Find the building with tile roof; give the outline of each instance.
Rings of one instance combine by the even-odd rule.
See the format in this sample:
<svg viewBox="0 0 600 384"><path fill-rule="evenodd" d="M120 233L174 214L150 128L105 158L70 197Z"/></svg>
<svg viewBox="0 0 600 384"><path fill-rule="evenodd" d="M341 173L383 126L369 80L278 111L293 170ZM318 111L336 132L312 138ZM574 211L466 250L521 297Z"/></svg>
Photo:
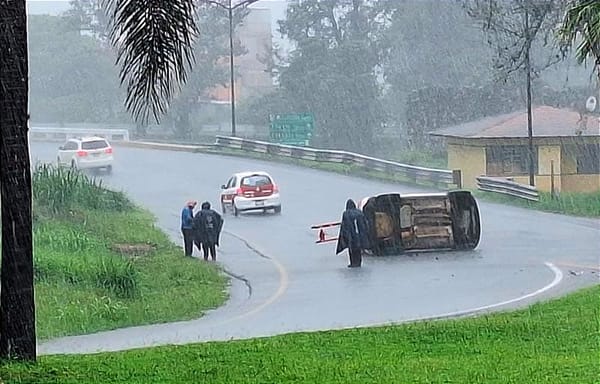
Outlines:
<svg viewBox="0 0 600 384"><path fill-rule="evenodd" d="M533 109L532 113L534 154L535 184L539 190L550 191L553 184L555 192L585 192L600 191L600 122L597 116L589 114L581 114L576 111L545 106L538 106ZM479 120L437 130L429 135L446 138L449 169L461 169L463 177L463 185L467 188L476 188L476 177L481 175L513 178L515 182L529 184L529 169L527 115L524 110L507 114L489 117Z"/></svg>

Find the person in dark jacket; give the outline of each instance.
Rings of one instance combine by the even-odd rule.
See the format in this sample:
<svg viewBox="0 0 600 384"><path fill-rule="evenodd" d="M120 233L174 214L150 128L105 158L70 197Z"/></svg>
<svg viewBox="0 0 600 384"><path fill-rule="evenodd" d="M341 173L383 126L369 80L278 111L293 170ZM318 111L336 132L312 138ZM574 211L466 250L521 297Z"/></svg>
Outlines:
<svg viewBox="0 0 600 384"><path fill-rule="evenodd" d="M181 213L181 229L183 236L184 240L184 244L185 256L192 256L193 252L194 233L193 228L193 220L194 214L193 210L197 203L194 201L188 201L183 209Z"/></svg>
<svg viewBox="0 0 600 384"><path fill-rule="evenodd" d="M363 212L356 208L355 202L350 198L346 203L346 209L343 213L341 223L336 252L337 255L347 248L349 253L350 264L347 266L351 268L360 267L362 263L362 251L369 248L368 233L368 224Z"/></svg>
<svg viewBox="0 0 600 384"><path fill-rule="evenodd" d="M201 209L194 218L194 228L196 245L199 249L202 248L204 260L207 260L210 253L211 260L216 261L216 246L219 246L219 240L223 222L221 215L211 208L210 202L205 202L201 204Z"/></svg>

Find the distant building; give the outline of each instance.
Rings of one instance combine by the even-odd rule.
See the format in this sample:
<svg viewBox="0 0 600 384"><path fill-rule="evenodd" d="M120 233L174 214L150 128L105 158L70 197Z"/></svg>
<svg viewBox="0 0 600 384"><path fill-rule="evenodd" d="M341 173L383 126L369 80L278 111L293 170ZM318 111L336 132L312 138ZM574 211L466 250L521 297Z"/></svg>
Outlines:
<svg viewBox="0 0 600 384"><path fill-rule="evenodd" d="M544 106L533 108L533 140L535 155L535 185L539 190L550 191L553 177L556 192L589 192L600 191L600 126L597 116L581 115L575 111ZM448 163L450 169L461 169L463 177L463 185L467 188L476 188L476 177L484 175L489 176L509 177L520 183L528 184L529 167L527 117L524 111L490 117L467 123L430 132L431 135L444 137L447 143Z"/></svg>
<svg viewBox="0 0 600 384"><path fill-rule="evenodd" d="M249 8L249 13L241 26L236 29L235 38L239 40L247 52L243 55L234 57L235 73L235 97L237 101L251 97L260 96L273 90L274 84L271 75L267 71L267 62L272 54L273 48L273 43L271 25L271 11L267 8ZM219 86L212 90L208 94L209 101L216 104L225 103L230 104L230 84L226 86ZM222 61L223 65L229 66L229 56Z"/></svg>

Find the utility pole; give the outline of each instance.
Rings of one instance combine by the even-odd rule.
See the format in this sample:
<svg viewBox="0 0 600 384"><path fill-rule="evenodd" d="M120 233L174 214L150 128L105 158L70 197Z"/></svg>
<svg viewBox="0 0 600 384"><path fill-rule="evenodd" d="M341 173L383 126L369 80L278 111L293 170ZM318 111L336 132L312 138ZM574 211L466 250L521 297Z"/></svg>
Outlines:
<svg viewBox="0 0 600 384"><path fill-rule="evenodd" d="M533 140L532 119L532 102L531 69L530 53L532 44L532 40L529 28L529 11L526 4L524 15L525 19L525 51L526 89L527 87L527 121L528 135L529 179L529 183L531 186L535 186L535 161Z"/></svg>
<svg viewBox="0 0 600 384"><path fill-rule="evenodd" d="M235 137L236 135L236 127L235 104L235 86L234 63L233 36L234 32L233 23L233 17L234 11L238 8L247 6L258 1L259 0L245 0L233 5L232 0L228 0L228 4L227 6L220 2L215 0L206 0L205 2L222 8L228 11L229 25L230 60L230 85L231 89L230 93L231 111L231 135Z"/></svg>

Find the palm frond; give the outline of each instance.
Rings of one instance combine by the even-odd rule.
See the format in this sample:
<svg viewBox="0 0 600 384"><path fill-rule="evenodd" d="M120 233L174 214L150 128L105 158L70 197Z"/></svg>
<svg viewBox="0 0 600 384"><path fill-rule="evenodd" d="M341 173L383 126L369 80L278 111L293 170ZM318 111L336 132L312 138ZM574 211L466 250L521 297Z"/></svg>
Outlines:
<svg viewBox="0 0 600 384"><path fill-rule="evenodd" d="M582 64L587 58L594 57L596 67L600 62L600 2L597 0L579 0L573 1L566 13L559 33L564 50L568 51L577 43L576 54L577 60Z"/></svg>
<svg viewBox="0 0 600 384"><path fill-rule="evenodd" d="M151 113L157 122L166 111L173 96L187 80L187 74L194 62L193 44L198 32L194 16L194 0L102 0L103 6L109 17L110 38L117 51L117 62L120 66L120 80L122 85L126 84L127 95L125 104L136 120L146 122Z"/></svg>

